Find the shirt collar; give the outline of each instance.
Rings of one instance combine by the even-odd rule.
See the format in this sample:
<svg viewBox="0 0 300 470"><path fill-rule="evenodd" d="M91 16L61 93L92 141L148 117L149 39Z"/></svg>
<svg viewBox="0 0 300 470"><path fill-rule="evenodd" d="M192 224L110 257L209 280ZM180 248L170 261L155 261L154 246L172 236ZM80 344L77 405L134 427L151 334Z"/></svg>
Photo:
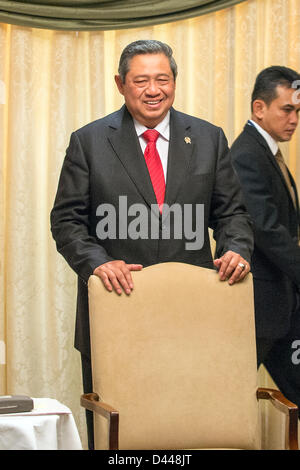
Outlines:
<svg viewBox="0 0 300 470"><path fill-rule="evenodd" d="M167 114L164 118L155 128L165 140L169 141L170 129L169 125L170 121L170 112L169 110ZM133 119L134 121L135 128L138 136L140 137L148 128L143 125L140 123L135 119Z"/></svg>
<svg viewBox="0 0 300 470"><path fill-rule="evenodd" d="M273 155L274 155L277 153L278 149L279 148L277 143L269 133L264 130L261 126L254 121L253 120L249 120L248 123L256 128L257 130L263 137L266 141Z"/></svg>

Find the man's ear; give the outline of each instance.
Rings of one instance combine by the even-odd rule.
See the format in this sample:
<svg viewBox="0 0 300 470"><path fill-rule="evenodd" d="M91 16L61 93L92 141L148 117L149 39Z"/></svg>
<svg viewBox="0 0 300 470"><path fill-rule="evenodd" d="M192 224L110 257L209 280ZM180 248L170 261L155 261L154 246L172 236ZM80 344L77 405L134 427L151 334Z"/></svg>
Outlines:
<svg viewBox="0 0 300 470"><path fill-rule="evenodd" d="M260 120L263 118L264 114L264 112L267 106L265 102L263 100L259 99L258 99L254 101L252 105L252 112L255 117L259 120Z"/></svg>
<svg viewBox="0 0 300 470"><path fill-rule="evenodd" d="M124 85L120 75L115 75L115 81L117 86L120 93L120 94L124 95Z"/></svg>

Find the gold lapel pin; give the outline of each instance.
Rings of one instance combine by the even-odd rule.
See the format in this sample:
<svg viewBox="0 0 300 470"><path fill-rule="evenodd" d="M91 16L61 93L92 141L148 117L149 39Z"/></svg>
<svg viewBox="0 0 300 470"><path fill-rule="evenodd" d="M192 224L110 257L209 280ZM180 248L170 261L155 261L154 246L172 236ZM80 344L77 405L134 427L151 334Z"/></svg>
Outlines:
<svg viewBox="0 0 300 470"><path fill-rule="evenodd" d="M189 136L188 138L187 135L184 139L185 143L187 144L191 144L191 140Z"/></svg>

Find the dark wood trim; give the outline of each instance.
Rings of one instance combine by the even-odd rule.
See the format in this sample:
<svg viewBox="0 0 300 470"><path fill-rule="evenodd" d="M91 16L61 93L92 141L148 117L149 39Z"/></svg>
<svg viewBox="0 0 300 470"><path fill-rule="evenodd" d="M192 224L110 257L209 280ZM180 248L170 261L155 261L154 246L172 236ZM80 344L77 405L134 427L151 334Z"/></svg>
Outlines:
<svg viewBox="0 0 300 470"><path fill-rule="evenodd" d="M119 412L115 409L109 405L101 401L100 400L98 394L94 393L89 393L81 396L80 402L83 407L91 411L99 414L108 420L109 426L109 450L118 450L119 446Z"/></svg>
<svg viewBox="0 0 300 470"><path fill-rule="evenodd" d="M298 407L293 403L287 399L285 397L280 391L274 389L266 388L258 388L257 393L257 398L270 400L275 407L286 415L286 420L285 443L286 449L291 450L299 450L298 447Z"/></svg>

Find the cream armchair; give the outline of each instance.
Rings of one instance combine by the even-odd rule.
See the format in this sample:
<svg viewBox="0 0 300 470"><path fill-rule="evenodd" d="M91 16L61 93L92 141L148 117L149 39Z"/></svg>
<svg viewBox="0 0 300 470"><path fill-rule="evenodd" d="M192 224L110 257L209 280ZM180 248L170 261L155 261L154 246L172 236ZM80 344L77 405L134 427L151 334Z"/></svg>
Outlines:
<svg viewBox="0 0 300 470"><path fill-rule="evenodd" d="M135 289L130 296L107 292L98 277L92 275L89 281L89 295L93 382L94 389L91 394L81 396L81 405L94 412L95 449L259 449L261 440L258 407L258 399L270 399L274 405L287 415L286 449L297 449L297 407L287 400L277 390L261 389L257 388L257 376L252 278L250 274L243 282L231 286L220 281L215 271L181 263L164 263L145 268L140 272L133 272Z"/></svg>

